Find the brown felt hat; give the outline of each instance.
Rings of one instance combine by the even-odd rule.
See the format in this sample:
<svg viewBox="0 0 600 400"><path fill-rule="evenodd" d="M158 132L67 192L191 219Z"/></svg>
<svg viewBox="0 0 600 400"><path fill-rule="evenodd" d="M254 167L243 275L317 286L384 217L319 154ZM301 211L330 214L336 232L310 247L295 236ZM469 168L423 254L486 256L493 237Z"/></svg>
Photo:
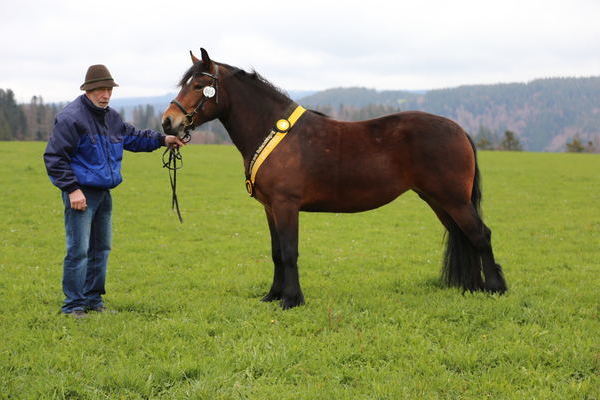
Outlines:
<svg viewBox="0 0 600 400"><path fill-rule="evenodd" d="M106 66L100 64L96 65L93 65L88 68L85 78L85 81L80 87L81 90L92 90L100 88L104 88L113 87L119 86L114 80Z"/></svg>

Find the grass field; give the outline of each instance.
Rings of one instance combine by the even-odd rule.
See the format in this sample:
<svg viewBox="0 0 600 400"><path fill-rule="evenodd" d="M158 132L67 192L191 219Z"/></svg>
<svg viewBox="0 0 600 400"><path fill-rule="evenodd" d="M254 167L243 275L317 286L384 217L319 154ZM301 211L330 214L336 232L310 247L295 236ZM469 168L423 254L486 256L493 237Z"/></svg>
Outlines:
<svg viewBox="0 0 600 400"><path fill-rule="evenodd" d="M497 260L503 265L510 292L501 297L442 288L438 283L443 230L428 207L410 192L382 209L360 214L301 214L299 266L307 305L283 312L277 304L258 302L272 281L268 228L261 206L245 194L241 158L233 146L190 146L183 150L185 164L179 179L183 226L171 211L167 172L161 168L160 153L125 155L123 184L114 191L113 250L109 264L106 304L119 313L94 315L81 322L59 314L64 243L62 208L58 190L51 186L42 163L43 143L1 143L0 148L0 213L0 399L596 399L600 399L600 155L481 152L484 218L491 228Z"/></svg>

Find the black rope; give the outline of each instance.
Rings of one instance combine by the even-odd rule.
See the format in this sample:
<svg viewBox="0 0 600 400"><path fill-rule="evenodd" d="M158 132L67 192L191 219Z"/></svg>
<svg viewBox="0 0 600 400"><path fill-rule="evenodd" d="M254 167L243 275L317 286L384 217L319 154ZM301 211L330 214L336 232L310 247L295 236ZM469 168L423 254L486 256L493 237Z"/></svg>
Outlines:
<svg viewBox="0 0 600 400"><path fill-rule="evenodd" d="M163 153L162 157L163 167L169 169L169 175L172 192L172 209L176 211L180 223L183 223L178 201L176 190L177 182L177 171L183 167L183 159L178 147L172 146L174 147L167 147ZM191 139L191 135L187 131L181 140L185 143L189 142Z"/></svg>

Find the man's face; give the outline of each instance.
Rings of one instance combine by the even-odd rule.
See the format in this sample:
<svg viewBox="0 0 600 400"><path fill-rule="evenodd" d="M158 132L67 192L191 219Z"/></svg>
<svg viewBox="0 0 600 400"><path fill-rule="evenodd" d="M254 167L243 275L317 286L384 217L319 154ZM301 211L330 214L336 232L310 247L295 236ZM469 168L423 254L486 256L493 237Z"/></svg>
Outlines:
<svg viewBox="0 0 600 400"><path fill-rule="evenodd" d="M110 88L100 88L88 91L86 91L86 95L92 102L96 107L104 108L108 107L110 98L112 94L112 87Z"/></svg>

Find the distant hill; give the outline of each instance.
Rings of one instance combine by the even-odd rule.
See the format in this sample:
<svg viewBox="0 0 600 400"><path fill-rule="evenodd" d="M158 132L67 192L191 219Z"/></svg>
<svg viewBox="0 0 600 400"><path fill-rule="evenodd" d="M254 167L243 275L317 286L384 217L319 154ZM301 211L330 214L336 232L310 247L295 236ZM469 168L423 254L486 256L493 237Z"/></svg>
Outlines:
<svg viewBox="0 0 600 400"><path fill-rule="evenodd" d="M515 83L488 85L475 85L426 91L377 90L359 87L335 88L319 91L290 91L290 96L304 106L324 110L346 108L354 112L332 112L334 116L343 119L349 115L371 117L374 109L382 113L409 110L420 110L445 116L456 121L474 136L483 131L502 136L505 130L515 131L525 150L536 151L564 151L566 143L577 136L584 141L600 141L600 77L584 78L562 78L540 79L525 83ZM133 110L136 106L150 104L156 112L162 112L177 94L171 93L163 96L139 98L112 99L111 106L125 113L126 119L131 119ZM225 133L217 122L215 129L227 140ZM212 125L208 129L213 130Z"/></svg>
<svg viewBox="0 0 600 400"><path fill-rule="evenodd" d="M111 99L110 106L116 110L124 113L123 117L129 120L132 118L132 113L134 108L143 105L143 106L150 105L153 107L156 112L161 112L166 109L172 99L176 98L176 93L169 93L161 96L140 97L122 98L115 98Z"/></svg>
<svg viewBox="0 0 600 400"><path fill-rule="evenodd" d="M541 79L526 83L462 86L455 88L433 90L421 93L402 91L379 91L363 88L340 88L326 90L298 100L307 107L335 107L345 106L364 107L374 104L397 107L401 110L420 110L445 116L454 120L460 124L474 136L483 130L502 135L505 130L515 131L527 151L563 151L567 142L577 135L582 140L600 140L600 77L588 78L563 78Z"/></svg>
<svg viewBox="0 0 600 400"><path fill-rule="evenodd" d="M110 104L112 108L119 111L123 111L125 119L131 119L133 110L136 107L150 105L158 112L162 113L166 109L170 102L172 100L176 97L177 93L170 93L160 96L142 97L120 98L113 98ZM294 100L314 94L317 91L300 90L288 91L289 96Z"/></svg>
<svg viewBox="0 0 600 400"><path fill-rule="evenodd" d="M337 107L341 105L356 107L365 107L371 105L399 106L407 102L415 100L419 95L414 92L396 90L382 91L360 87L351 87L349 88L334 88L321 91L309 96L301 98L298 101L306 107L310 107L315 108L324 106Z"/></svg>

